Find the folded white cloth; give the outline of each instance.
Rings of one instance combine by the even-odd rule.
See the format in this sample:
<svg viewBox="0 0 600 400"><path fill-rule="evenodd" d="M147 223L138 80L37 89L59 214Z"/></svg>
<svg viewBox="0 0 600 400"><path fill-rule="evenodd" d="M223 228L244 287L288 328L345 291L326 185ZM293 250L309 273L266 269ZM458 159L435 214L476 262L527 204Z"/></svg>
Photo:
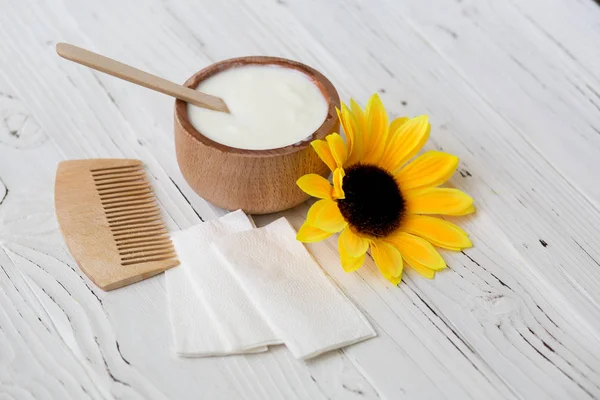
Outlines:
<svg viewBox="0 0 600 400"><path fill-rule="evenodd" d="M179 266L166 271L166 278L168 301L170 311L175 350L178 355L192 357L249 353L267 350L267 345L282 343L256 310L237 282L228 272L222 262L211 249L210 244L212 240L237 232L249 230L254 227L250 219L241 211L236 211L225 216L218 220L209 221L172 234L172 239L180 262Z"/></svg>
<svg viewBox="0 0 600 400"><path fill-rule="evenodd" d="M188 357L225 354L228 347L221 339L221 335L201 299L197 294L193 285L184 270L182 265L166 271L165 275L168 306L170 314L173 345L176 355Z"/></svg>
<svg viewBox="0 0 600 400"><path fill-rule="evenodd" d="M238 233L214 240L213 247L264 319L297 359L305 359L376 336L375 331L363 315L327 277L302 244L295 239L296 233L284 217L265 227ZM220 318L229 318L223 314Z"/></svg>

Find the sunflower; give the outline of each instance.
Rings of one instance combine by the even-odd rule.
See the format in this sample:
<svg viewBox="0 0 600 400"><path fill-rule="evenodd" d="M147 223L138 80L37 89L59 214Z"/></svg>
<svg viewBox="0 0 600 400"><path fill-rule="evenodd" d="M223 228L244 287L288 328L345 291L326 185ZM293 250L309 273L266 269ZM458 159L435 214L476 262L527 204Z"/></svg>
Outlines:
<svg viewBox="0 0 600 400"><path fill-rule="evenodd" d="M430 127L427 116L419 116L414 118L400 117L389 123L387 112L376 93L371 97L364 110L352 99L349 107L344 104L337 111L346 137L346 141L337 133L330 134L323 140L315 140L310 144L332 172L332 183L317 174L304 175L297 182L298 186L309 195L320 199L310 207L305 222L298 232L297 239L302 242L317 242L339 232L338 244L342 268L348 272L355 271L363 265L368 249L383 276L396 285L401 281L403 266L408 266L427 278L433 278L436 272L446 268L446 264L434 246L450 250L458 251L472 246L467 233L454 224L433 215L459 216L474 212L473 199L458 189L438 187L449 179L455 171L459 161L456 156L440 151L427 151L417 156L429 137Z"/></svg>

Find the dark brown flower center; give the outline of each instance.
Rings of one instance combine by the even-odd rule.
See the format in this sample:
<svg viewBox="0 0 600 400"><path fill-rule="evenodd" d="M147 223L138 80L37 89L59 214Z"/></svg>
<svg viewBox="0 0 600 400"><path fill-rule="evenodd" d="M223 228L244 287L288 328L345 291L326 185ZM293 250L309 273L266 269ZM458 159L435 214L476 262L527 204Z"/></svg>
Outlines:
<svg viewBox="0 0 600 400"><path fill-rule="evenodd" d="M346 198L338 200L338 206L345 220L359 232L377 237L384 237L390 234L399 227L405 208L405 202L398 186L393 176L386 171L374 165L357 164L352 166L345 171L346 175L343 179L343 188Z"/></svg>

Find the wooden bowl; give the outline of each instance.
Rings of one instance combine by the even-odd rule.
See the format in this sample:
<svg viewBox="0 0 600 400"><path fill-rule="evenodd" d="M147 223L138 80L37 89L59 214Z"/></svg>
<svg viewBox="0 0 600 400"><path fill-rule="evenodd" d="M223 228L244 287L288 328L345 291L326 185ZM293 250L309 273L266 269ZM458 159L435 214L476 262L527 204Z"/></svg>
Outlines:
<svg viewBox="0 0 600 400"><path fill-rule="evenodd" d="M276 149L262 150L249 150L233 148L216 142L206 137L192 126L188 118L186 101L176 100L175 106L175 141L178 164L186 181L198 194L218 207L230 210L241 209L248 213L261 214L276 212L291 208L305 201L309 197L296 186L297 179L306 174L313 173L327 177L330 171L320 159L310 145L311 140L322 139L330 133L339 131L339 123L335 109L340 105L338 93L328 79L313 68L297 62L280 58L255 56L225 60L212 65L200 71L187 80L184 85L195 89L201 81L226 69L249 64L271 64L299 70L312 79L322 92L328 104L328 114L322 125L302 142Z"/></svg>

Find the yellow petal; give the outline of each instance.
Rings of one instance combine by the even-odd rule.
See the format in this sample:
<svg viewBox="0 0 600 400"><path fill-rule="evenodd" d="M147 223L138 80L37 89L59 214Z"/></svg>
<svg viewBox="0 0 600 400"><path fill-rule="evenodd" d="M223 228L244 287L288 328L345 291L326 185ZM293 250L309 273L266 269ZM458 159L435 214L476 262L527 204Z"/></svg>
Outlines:
<svg viewBox="0 0 600 400"><path fill-rule="evenodd" d="M348 154L351 154L354 146L355 134L355 125L351 114L347 106L343 102L341 105L341 109L336 108L336 112L339 120L342 126L344 134L346 138Z"/></svg>
<svg viewBox="0 0 600 400"><path fill-rule="evenodd" d="M397 277L389 276L391 277L386 277L386 278L389 282L396 286L400 284L402 277L402 275L401 275Z"/></svg>
<svg viewBox="0 0 600 400"><path fill-rule="evenodd" d="M310 208L307 214L306 221L309 225L314 226L316 225L317 221L317 216L321 209L326 205L329 200L325 199L323 199L314 203Z"/></svg>
<svg viewBox="0 0 600 400"><path fill-rule="evenodd" d="M468 207L464 209L464 210L457 214L455 215L467 215L475 212L476 210L475 206L473 205L472 205Z"/></svg>
<svg viewBox="0 0 600 400"><path fill-rule="evenodd" d="M356 101L352 100L351 98L350 102L352 113L355 119L357 126L357 128L359 132L363 132L365 128L365 116L363 111Z"/></svg>
<svg viewBox="0 0 600 400"><path fill-rule="evenodd" d="M345 175L343 168L337 168L333 173L333 190L332 194L334 199L343 199L345 198L345 194L343 190L343 179Z"/></svg>
<svg viewBox="0 0 600 400"><path fill-rule="evenodd" d="M356 123L357 133L355 136L356 140L355 146L360 146L360 158L356 158L352 157L352 161L360 161L364 154L366 142L365 132L366 126L365 114L359 105L351 98L350 103L352 114Z"/></svg>
<svg viewBox="0 0 600 400"><path fill-rule="evenodd" d="M332 187L328 180L319 175L315 174L308 174L303 176L297 180L297 184L303 191L311 196L323 199L331 199Z"/></svg>
<svg viewBox="0 0 600 400"><path fill-rule="evenodd" d="M397 284L400 282L402 273L403 263L401 254L395 246L390 243L380 240L371 242L371 253L376 264L382 275L392 283Z"/></svg>
<svg viewBox="0 0 600 400"><path fill-rule="evenodd" d="M366 116L366 125L364 133L365 139L364 156L362 162L366 164L376 163L381 157L385 148L388 136L389 122L387 113L378 95L374 94L368 101L365 112Z"/></svg>
<svg viewBox="0 0 600 400"><path fill-rule="evenodd" d="M340 259L342 267L346 272L352 272L358 269L363 265L365 260L366 252L361 255L357 256L353 256L349 255L346 249L340 241L338 246L340 254Z"/></svg>
<svg viewBox="0 0 600 400"><path fill-rule="evenodd" d="M312 226L305 222L301 227L298 232L296 238L299 242L309 243L321 241L334 234L330 232L326 232L322 230Z"/></svg>
<svg viewBox="0 0 600 400"><path fill-rule="evenodd" d="M419 189L406 192L404 196L406 203L406 210L408 214L429 214L452 215L463 215L472 208L473 199L462 191L452 188L427 188L425 189Z"/></svg>
<svg viewBox="0 0 600 400"><path fill-rule="evenodd" d="M326 141L322 140L315 140L311 142L311 145L319 157L329 168L332 172L336 168L336 164L335 160L332 155L328 145Z"/></svg>
<svg viewBox="0 0 600 400"><path fill-rule="evenodd" d="M390 137L396 134L399 128L410 119L407 117L399 117L392 121L389 128L389 133Z"/></svg>
<svg viewBox="0 0 600 400"><path fill-rule="evenodd" d="M332 155L338 168L343 166L347 159L347 149L343 139L338 133L332 133L325 138L329 146Z"/></svg>
<svg viewBox="0 0 600 400"><path fill-rule="evenodd" d="M352 144L354 136L353 133L354 133L352 129L346 126L347 125L347 121L345 121L343 115L342 116L342 111L346 106L342 101L341 105L341 109L337 107L336 108L336 113L340 122L345 138L346 136L346 141L348 144L348 150L350 151L352 147Z"/></svg>
<svg viewBox="0 0 600 400"><path fill-rule="evenodd" d="M411 260L404 258L405 264L412 269L413 269L421 275L429 279L433 279L435 275L436 270L435 272L433 269L428 268L421 264L420 264L414 260Z"/></svg>
<svg viewBox="0 0 600 400"><path fill-rule="evenodd" d="M438 218L422 215L407 215L403 221L402 230L420 237L439 247L457 251L473 246L467 235L463 230L454 224Z"/></svg>
<svg viewBox="0 0 600 400"><path fill-rule="evenodd" d="M369 244L369 240L356 234L351 230L350 226L347 226L341 233L339 237L339 246L344 247L348 255L352 257L357 257L361 255L365 254L368 249Z"/></svg>
<svg viewBox="0 0 600 400"><path fill-rule="evenodd" d="M384 153L380 161L381 166L391 172L394 173L420 150L428 140L430 131L430 126L427 115L422 115L411 119L401 125L394 135L390 137Z"/></svg>
<svg viewBox="0 0 600 400"><path fill-rule="evenodd" d="M444 152L436 151L428 151L418 157L399 171L395 176L403 190L438 186L447 181L455 171L458 165L459 159L455 156Z"/></svg>
<svg viewBox="0 0 600 400"><path fill-rule="evenodd" d="M344 219L340 211L336 202L332 201L328 201L319 212L317 215L317 222L315 226L322 230L334 233L339 232L347 226L347 223Z"/></svg>
<svg viewBox="0 0 600 400"><path fill-rule="evenodd" d="M348 107L343 102L341 111L338 110L338 117L340 118L344 131L348 145L348 158L345 165L352 165L359 161L362 157L362 137L355 117Z"/></svg>
<svg viewBox="0 0 600 400"><path fill-rule="evenodd" d="M390 239L406 260L413 260L426 267L435 270L440 270L446 268L446 263L435 248L427 241L421 238L405 232L399 232L391 237Z"/></svg>

